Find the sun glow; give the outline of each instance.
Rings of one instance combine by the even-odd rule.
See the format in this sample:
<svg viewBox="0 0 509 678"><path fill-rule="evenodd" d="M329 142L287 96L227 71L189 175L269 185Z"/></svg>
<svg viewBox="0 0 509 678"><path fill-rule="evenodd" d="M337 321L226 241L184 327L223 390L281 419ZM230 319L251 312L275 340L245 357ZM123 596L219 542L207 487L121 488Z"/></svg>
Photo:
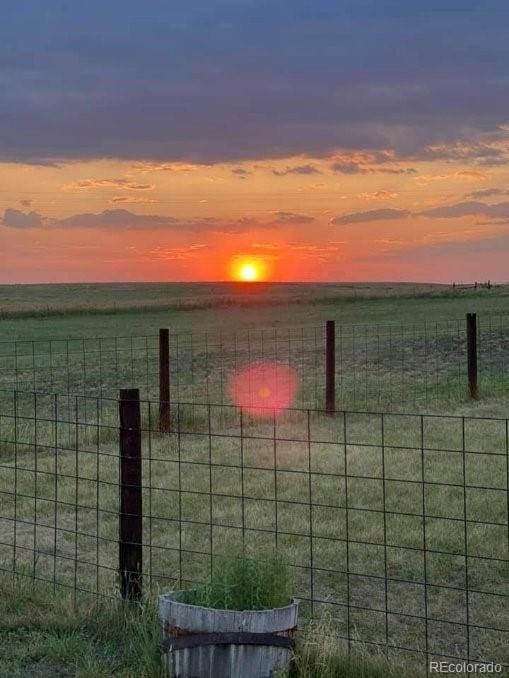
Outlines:
<svg viewBox="0 0 509 678"><path fill-rule="evenodd" d="M258 276L258 272L256 266L252 264L244 264L241 268L239 273L242 280L247 281L253 281L257 280Z"/></svg>
<svg viewBox="0 0 509 678"><path fill-rule="evenodd" d="M266 266L264 262L260 260L252 258L245 258L235 258L232 262L231 274L233 279L244 282L255 282L265 280L267 276Z"/></svg>

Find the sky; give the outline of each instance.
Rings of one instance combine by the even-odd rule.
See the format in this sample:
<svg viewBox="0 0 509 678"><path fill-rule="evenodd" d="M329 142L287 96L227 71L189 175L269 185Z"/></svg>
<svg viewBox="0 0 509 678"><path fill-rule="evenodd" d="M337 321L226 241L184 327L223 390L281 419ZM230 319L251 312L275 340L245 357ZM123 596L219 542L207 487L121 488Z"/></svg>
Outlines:
<svg viewBox="0 0 509 678"><path fill-rule="evenodd" d="M3 0L0 4L0 283L222 280L232 278L238 261L256 261L269 281L509 281L509 3L505 0L192 0L89 0L83 4L65 0Z"/></svg>

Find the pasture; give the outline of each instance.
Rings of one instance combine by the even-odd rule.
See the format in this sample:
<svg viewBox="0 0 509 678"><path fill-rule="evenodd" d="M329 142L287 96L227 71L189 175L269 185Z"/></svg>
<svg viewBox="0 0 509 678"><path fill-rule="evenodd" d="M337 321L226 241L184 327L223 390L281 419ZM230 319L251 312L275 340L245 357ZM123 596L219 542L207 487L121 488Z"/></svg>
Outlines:
<svg viewBox="0 0 509 678"><path fill-rule="evenodd" d="M217 331L219 326L226 332L241 330L292 325L318 324L331 318L342 323L382 324L394 321L408 323L463 318L467 312L494 316L508 312L509 285L496 285L492 289L418 283L322 283L204 283L160 284L156 283L86 284L69 285L0 285L0 339L27 339L140 335L155 332L160 327L168 327L180 332Z"/></svg>
<svg viewBox="0 0 509 678"><path fill-rule="evenodd" d="M279 326L319 324L328 319L347 324L384 324L390 322L417 323L427 319L431 322L463 318L468 311L491 316L507 313L509 305L509 285L498 285L490 289L426 284L396 283L302 284L278 283L215 283L151 284L112 284L36 285L0 285L0 340L140 335L155 333L160 326L180 332L216 332L220 328L226 332Z"/></svg>
<svg viewBox="0 0 509 678"><path fill-rule="evenodd" d="M477 312L480 397L503 398L509 385L509 323L507 287L471 289L416 285L223 285L97 285L4 287L0 341L0 388L116 397L121 387L139 386L143 398L158 398L158 329L165 326L170 332L170 375L172 399L181 402L231 403L227 387L233 373L247 363L266 361L285 363L297 372L300 386L293 404L300 407L324 406L324 322L332 318L336 323L336 390L338 407L349 409L395 409L421 411L436 408L451 412L466 402L466 368L465 312Z"/></svg>
<svg viewBox="0 0 509 678"><path fill-rule="evenodd" d="M447 657L507 663L508 503L508 402L509 324L501 313L507 312L508 288L453 290L440 286L287 286L243 291L236 303L234 287L183 286L168 303L164 298L172 286L105 287L91 286L87 308L75 307L75 288L47 290L48 297L30 301L28 288L13 289L11 301L1 302L4 348L21 338L15 353L2 353L0 429L0 567L7 572L16 571L68 590L117 596L119 481L118 387L138 386L141 391L144 578L149 592L203 582L209 576L216 554L231 543L242 543L248 552L274 546L283 552L294 571L296 596L302 599L306 617L332 619L341 651L383 652L392 663L425 674L425 659ZM297 372L301 386L294 408L278 416L257 417L231 405L227 386L231 375L242 364L264 359L284 362ZM159 429L157 391L157 328L167 327L180 336L180 354L171 354L170 379L173 389L170 431ZM330 416L323 411L323 320L333 318L341 327L342 344L337 343L337 411ZM480 323L480 400L469 401L466 393L463 314L468 311L490 319Z"/></svg>

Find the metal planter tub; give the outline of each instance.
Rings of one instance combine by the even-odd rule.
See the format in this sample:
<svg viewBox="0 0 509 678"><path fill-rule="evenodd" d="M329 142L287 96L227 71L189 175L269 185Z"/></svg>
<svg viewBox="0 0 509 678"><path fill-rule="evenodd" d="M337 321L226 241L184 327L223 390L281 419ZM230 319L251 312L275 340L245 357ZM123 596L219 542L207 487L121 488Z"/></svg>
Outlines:
<svg viewBox="0 0 509 678"><path fill-rule="evenodd" d="M286 606L267 610L249 611L221 610L193 605L181 602L187 592L178 591L159 596L159 615L162 626L162 661L167 674L175 678L270 678L278 671L287 669L290 661L293 643L292 639L297 627L299 604L297 600Z"/></svg>

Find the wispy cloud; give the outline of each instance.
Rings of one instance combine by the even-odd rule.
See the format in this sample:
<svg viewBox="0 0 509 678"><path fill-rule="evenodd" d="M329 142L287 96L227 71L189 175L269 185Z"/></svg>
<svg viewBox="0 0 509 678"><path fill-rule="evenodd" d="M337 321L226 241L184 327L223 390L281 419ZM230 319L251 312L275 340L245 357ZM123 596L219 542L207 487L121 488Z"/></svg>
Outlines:
<svg viewBox="0 0 509 678"><path fill-rule="evenodd" d="M437 160L458 161L466 162L473 161L477 164L484 166L499 166L507 164L509 161L505 145L501 143L500 139L489 143L473 140L464 140L454 141L448 143L434 144L424 148L421 154L421 159L433 161Z"/></svg>
<svg viewBox="0 0 509 678"><path fill-rule="evenodd" d="M174 173L179 172L191 172L199 169L201 165L184 162L156 162L144 161L135 163L132 165L132 169L141 173L154 172L170 172Z"/></svg>
<svg viewBox="0 0 509 678"><path fill-rule="evenodd" d="M477 170L471 170L468 169L464 170L456 171L455 176L458 178L468 181L483 181L487 179L488 175L484 172Z"/></svg>
<svg viewBox="0 0 509 678"><path fill-rule="evenodd" d="M291 212L279 211L275 213L274 223L281 224L290 224L295 225L312 223L316 219L313 217L308 215Z"/></svg>
<svg viewBox="0 0 509 678"><path fill-rule="evenodd" d="M179 225L179 220L172 216L154 215L136 214L124 209L113 209L111 210L105 210L99 213L86 213L76 214L53 222L51 226L61 228L77 228L94 229L98 228L117 229L136 229L170 227L174 227Z"/></svg>
<svg viewBox="0 0 509 678"><path fill-rule="evenodd" d="M137 214L124 209L113 209L95 213L79 213L60 219L47 218L36 212L25 213L9 208L5 210L1 225L11 228L82 229L101 229L121 231L131 229L177 229L193 231L203 231L210 230L219 224L219 220L213 217L206 217L198 219L184 220L172 216L148 214Z"/></svg>
<svg viewBox="0 0 509 678"><path fill-rule="evenodd" d="M145 197L141 197L130 195L126 195L122 196L114 196L107 201L112 204L153 204L158 202L157 200Z"/></svg>
<svg viewBox="0 0 509 678"><path fill-rule="evenodd" d="M495 196L504 196L509 195L509 190L505 189L495 188L486 189L474 191L470 193L465 196L467 198L475 198L473 199L481 198L485 198Z"/></svg>
<svg viewBox="0 0 509 678"><path fill-rule="evenodd" d="M240 168L234 168L230 171L234 174L240 179L246 179L247 176L251 174L252 173L248 170L238 167Z"/></svg>
<svg viewBox="0 0 509 678"><path fill-rule="evenodd" d="M410 216L411 212L403 209L387 208L351 213L335 217L331 221L332 224L341 225L378 221L393 220L402 219Z"/></svg>
<svg viewBox="0 0 509 678"><path fill-rule="evenodd" d="M422 184L429 184L435 182L445 182L451 180L466 182L476 182L488 180L488 175L484 172L477 170L466 170L460 170L446 174L422 174L415 178L415 182Z"/></svg>
<svg viewBox="0 0 509 678"><path fill-rule="evenodd" d="M355 162L336 162L331 165L331 169L333 172L350 175L361 174L373 174L377 173L399 175L412 175L417 174L417 169L410 167L403 168L385 167L368 167Z"/></svg>
<svg viewBox="0 0 509 678"><path fill-rule="evenodd" d="M262 220L247 215L234 219L223 219L212 216L207 216L192 218L180 218L168 215L148 214L138 214L122 208L105 210L97 213L80 213L59 219L52 219L35 212L23 212L8 207L5 212L0 225L10 228L80 229L100 229L116 231L135 230L163 229L186 232L211 232L240 233L256 229L273 229L279 225L292 225L307 224L314 221L313 217L306 215L283 211L275 212L273 216Z"/></svg>
<svg viewBox="0 0 509 678"><path fill-rule="evenodd" d="M34 211L28 212L27 213L11 208L7 208L4 213L3 219L0 222L5 227L16 229L28 229L39 228L44 225L43 217L38 213Z"/></svg>
<svg viewBox="0 0 509 678"><path fill-rule="evenodd" d="M486 237L469 238L451 237L429 242L387 241L387 246L382 251L366 256L365 260L389 259L406 261L410 258L417 261L422 261L422 256L431 255L438 257L444 257L449 261L461 261L460 257L471 254L476 255L483 253L498 253L509 252L509 232L499 234L493 234Z"/></svg>
<svg viewBox="0 0 509 678"><path fill-rule="evenodd" d="M359 193L358 197L363 199L367 201L376 201L387 200L396 198L399 194L397 192L393 192L384 190L379 191Z"/></svg>
<svg viewBox="0 0 509 678"><path fill-rule="evenodd" d="M501 220L509 220L509 202L503 202L495 204L489 204L479 201L465 201L457 203L434 208L422 211L420 214L430 218L456 218L466 216L481 216Z"/></svg>
<svg viewBox="0 0 509 678"><path fill-rule="evenodd" d="M274 175L280 177L288 175L317 175L323 173L313 165L309 164L304 164L291 167L287 167L287 168L283 170L279 170L273 169L272 172Z"/></svg>
<svg viewBox="0 0 509 678"><path fill-rule="evenodd" d="M403 219L411 216L418 217L451 219L469 216L504 221L509 220L509 201L491 204L480 201L464 201L447 205L443 205L419 211L413 211L405 209L384 208L359 212L349 213L335 217L331 220L332 224L341 225L368 222Z"/></svg>
<svg viewBox="0 0 509 678"><path fill-rule="evenodd" d="M117 178L113 179L90 179L77 181L66 184L63 186L63 190L85 190L103 188L111 188L115 189L141 191L153 190L155 185L151 184L139 183L123 178Z"/></svg>
<svg viewBox="0 0 509 678"><path fill-rule="evenodd" d="M367 152L369 151L355 151L348 153L344 153L335 154L334 160L330 167L333 172L348 175L389 174L392 175L413 175L417 173L416 169L412 167L402 167L400 163L403 159L398 157L394 149L387 148L382 150Z"/></svg>

